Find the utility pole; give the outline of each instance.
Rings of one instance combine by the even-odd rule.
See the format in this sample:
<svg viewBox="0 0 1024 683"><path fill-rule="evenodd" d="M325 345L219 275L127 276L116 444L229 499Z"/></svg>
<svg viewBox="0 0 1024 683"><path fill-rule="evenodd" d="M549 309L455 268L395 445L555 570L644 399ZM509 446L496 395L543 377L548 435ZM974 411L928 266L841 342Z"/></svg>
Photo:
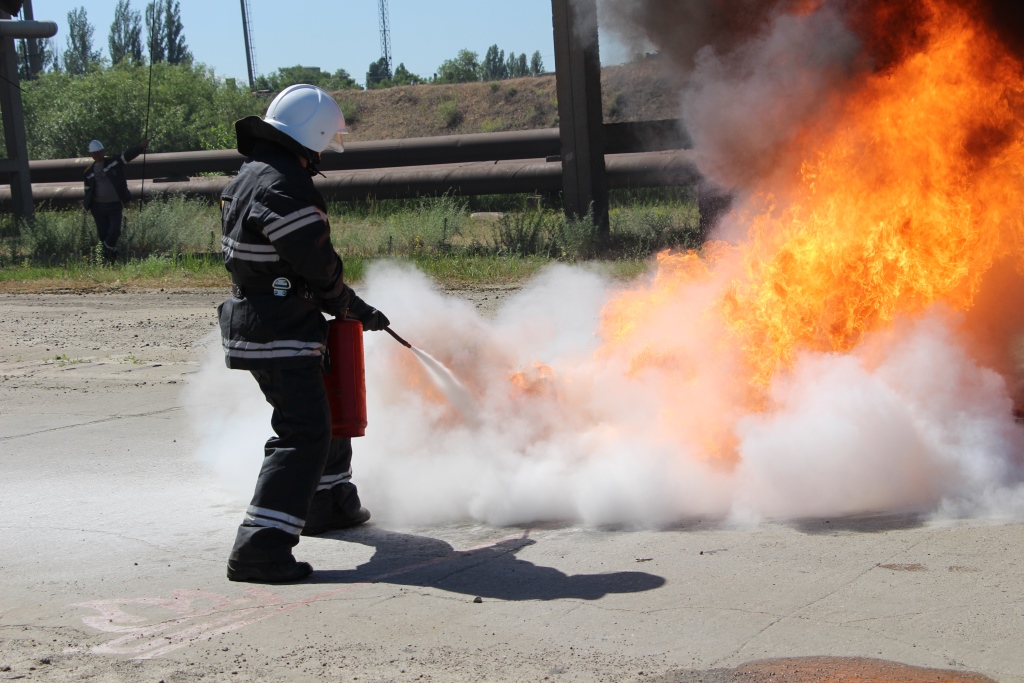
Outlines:
<svg viewBox="0 0 1024 683"><path fill-rule="evenodd" d="M246 55L249 85L251 90L255 90L255 85L256 67L254 51L252 46L251 31L251 27L249 19L248 0L240 0L244 40Z"/></svg>
<svg viewBox="0 0 1024 683"><path fill-rule="evenodd" d="M379 0L379 16L381 40L381 53L382 57L385 61L388 77L393 76L393 70L391 50L391 41L389 15L389 9L387 0Z"/></svg>

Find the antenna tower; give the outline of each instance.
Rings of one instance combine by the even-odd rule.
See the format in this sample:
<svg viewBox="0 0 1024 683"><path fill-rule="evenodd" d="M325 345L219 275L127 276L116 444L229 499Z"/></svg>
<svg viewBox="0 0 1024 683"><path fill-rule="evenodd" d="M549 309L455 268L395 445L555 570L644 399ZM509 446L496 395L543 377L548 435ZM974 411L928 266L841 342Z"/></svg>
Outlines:
<svg viewBox="0 0 1024 683"><path fill-rule="evenodd" d="M255 78L257 71L255 56L255 51L252 42L251 32L250 11L248 5L248 0L240 0L245 48L250 89L255 91Z"/></svg>
<svg viewBox="0 0 1024 683"><path fill-rule="evenodd" d="M388 0L379 0L379 16L381 40L381 49L382 57L385 61L388 75L393 75L392 65L391 42Z"/></svg>

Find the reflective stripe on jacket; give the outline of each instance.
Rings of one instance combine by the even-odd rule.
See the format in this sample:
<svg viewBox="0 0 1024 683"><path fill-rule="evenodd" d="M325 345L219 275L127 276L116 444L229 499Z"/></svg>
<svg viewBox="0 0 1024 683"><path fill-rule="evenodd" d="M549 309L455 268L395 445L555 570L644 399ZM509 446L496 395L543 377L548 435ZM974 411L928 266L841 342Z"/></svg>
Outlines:
<svg viewBox="0 0 1024 683"><path fill-rule="evenodd" d="M225 265L235 283L243 287L243 298L231 297L218 308L226 362L229 368L254 369L296 366L322 363L328 327L320 308L343 312L351 290L344 284L342 261L332 247L325 202L295 155L274 143L260 141L235 178L222 193L222 252ZM290 281L286 297L271 294L272 283L281 277Z"/></svg>
<svg viewBox="0 0 1024 683"><path fill-rule="evenodd" d="M103 172L111 182L121 202L126 205L131 199L127 184L124 166L139 156L143 151L142 147L136 146L119 155L105 157ZM95 162L86 169L84 177L84 184L85 188L83 204L85 209L91 209L96 185Z"/></svg>

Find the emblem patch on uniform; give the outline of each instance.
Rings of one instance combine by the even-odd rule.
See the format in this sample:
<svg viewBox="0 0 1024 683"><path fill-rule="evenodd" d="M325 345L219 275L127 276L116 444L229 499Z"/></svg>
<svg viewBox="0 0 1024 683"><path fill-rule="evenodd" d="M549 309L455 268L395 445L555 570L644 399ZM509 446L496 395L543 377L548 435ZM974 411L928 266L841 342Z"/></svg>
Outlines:
<svg viewBox="0 0 1024 683"><path fill-rule="evenodd" d="M287 296L288 291L291 287L290 281L286 278L281 277L274 280L272 286L274 295L281 297Z"/></svg>

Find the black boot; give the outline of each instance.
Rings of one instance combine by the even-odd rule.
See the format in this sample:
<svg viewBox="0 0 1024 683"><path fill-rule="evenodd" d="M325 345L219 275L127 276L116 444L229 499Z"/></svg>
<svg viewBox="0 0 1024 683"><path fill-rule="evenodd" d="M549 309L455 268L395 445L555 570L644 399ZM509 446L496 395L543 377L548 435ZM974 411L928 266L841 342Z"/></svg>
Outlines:
<svg viewBox="0 0 1024 683"><path fill-rule="evenodd" d="M356 486L347 481L325 491L320 491L315 494L306 522L301 534L305 536L316 536L330 531L350 528L364 524L370 519L371 515L367 509L361 506Z"/></svg>
<svg viewBox="0 0 1024 683"><path fill-rule="evenodd" d="M299 581L307 577L312 573L313 569L309 563L295 561L293 557L290 561L263 563L245 562L233 560L229 560L227 564L227 578L232 581L256 583L285 583Z"/></svg>

